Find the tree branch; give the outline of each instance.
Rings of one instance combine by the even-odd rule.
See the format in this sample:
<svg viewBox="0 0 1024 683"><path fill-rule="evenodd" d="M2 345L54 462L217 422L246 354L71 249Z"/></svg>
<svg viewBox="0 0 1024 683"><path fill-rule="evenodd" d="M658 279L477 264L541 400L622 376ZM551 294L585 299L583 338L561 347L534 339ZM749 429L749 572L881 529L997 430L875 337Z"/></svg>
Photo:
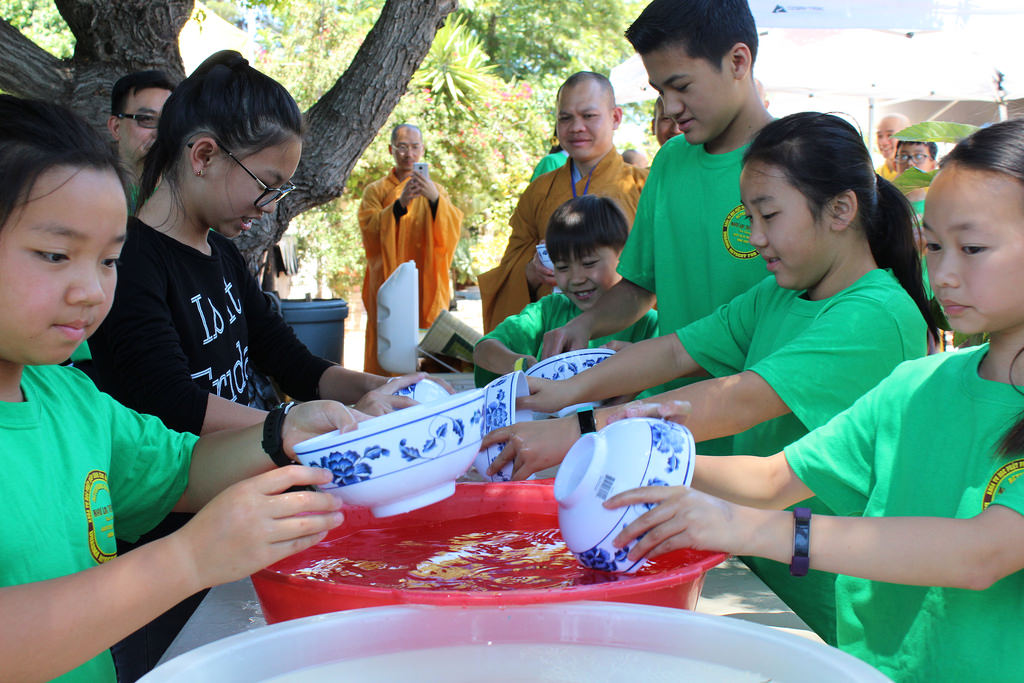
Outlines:
<svg viewBox="0 0 1024 683"><path fill-rule="evenodd" d="M65 62L44 50L22 34L5 20L0 19L0 90L22 97L61 102L66 102L70 94L71 82L71 70Z"/></svg>

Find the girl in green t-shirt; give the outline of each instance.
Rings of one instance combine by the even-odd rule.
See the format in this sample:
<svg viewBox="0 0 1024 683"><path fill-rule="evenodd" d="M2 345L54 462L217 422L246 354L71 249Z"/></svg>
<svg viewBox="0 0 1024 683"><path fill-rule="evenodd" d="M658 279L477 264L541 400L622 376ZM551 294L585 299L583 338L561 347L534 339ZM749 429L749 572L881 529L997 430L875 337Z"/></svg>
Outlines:
<svg viewBox="0 0 1024 683"><path fill-rule="evenodd" d="M1017 119L983 128L958 144L943 161L931 187L923 221L930 283L948 320L959 333L989 333L988 344L908 362L829 423L769 458L699 458L691 488L632 490L607 501L608 508L644 502L655 506L616 537L620 546L642 536L630 557L654 556L679 547L708 548L790 562L795 576L810 568L839 573L836 583L839 647L871 663L896 681L1020 680L1019 645L1024 635L1024 450L1024 172L1024 120ZM844 517L780 511L814 494ZM686 412L684 407L646 407L656 413Z"/></svg>
<svg viewBox="0 0 1024 683"><path fill-rule="evenodd" d="M79 370L57 366L97 328L111 306L127 215L123 173L115 153L86 122L60 106L0 94L0 446L4 472L0 486L5 511L0 526L0 665L4 680L116 681L109 647L174 604L204 588L238 579L315 543L342 521L337 498L321 492L284 492L291 487L326 483L331 473L304 467L276 467L278 455L303 439L338 428L354 428L354 415L339 403L315 401L272 416L280 420L273 461L260 447L263 425L201 437L169 431L157 418L132 412L98 391ZM114 530L142 534L172 509L199 513L178 532L119 557L116 553Z"/></svg>
<svg viewBox="0 0 1024 683"><path fill-rule="evenodd" d="M596 195L584 195L565 202L551 215L546 232L546 243L559 291L530 304L517 315L508 317L474 346L475 379L477 386L483 386L500 375L529 367L538 361L545 332L563 325L583 311L592 309L606 290L622 279L615 269L629 233L628 220L614 199ZM629 343L649 338L656 330L657 314L650 311L637 322L616 334L592 340L590 347L606 346L620 350Z"/></svg>

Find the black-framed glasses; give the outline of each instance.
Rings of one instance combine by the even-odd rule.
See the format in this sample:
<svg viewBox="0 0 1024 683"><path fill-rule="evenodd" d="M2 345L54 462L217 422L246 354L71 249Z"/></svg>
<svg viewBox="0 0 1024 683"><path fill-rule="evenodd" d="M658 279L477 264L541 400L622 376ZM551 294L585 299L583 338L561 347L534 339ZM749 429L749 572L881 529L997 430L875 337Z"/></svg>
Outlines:
<svg viewBox="0 0 1024 683"><path fill-rule="evenodd" d="M237 157L224 147L221 143L217 142L218 145L223 152L232 159L252 178L259 184L263 191L253 203L255 207L262 208L278 201L297 187L293 183L288 183L276 188L270 187L266 184L240 161ZM194 143L190 142L187 145L190 149Z"/></svg>
<svg viewBox="0 0 1024 683"><path fill-rule="evenodd" d="M917 164L925 162L927 160L931 159L931 155L924 153L919 153L911 155L905 154L896 155L896 160L906 163L912 162Z"/></svg>
<svg viewBox="0 0 1024 683"><path fill-rule="evenodd" d="M139 127L147 129L157 129L159 122L159 116L151 114L135 114L120 113L113 115L119 119L133 119Z"/></svg>

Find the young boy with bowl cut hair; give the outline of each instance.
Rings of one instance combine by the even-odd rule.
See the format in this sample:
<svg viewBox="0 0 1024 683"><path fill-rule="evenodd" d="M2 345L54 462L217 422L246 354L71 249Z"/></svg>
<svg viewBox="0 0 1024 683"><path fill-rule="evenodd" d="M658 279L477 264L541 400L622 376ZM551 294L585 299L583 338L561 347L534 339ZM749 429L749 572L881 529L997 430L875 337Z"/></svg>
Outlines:
<svg viewBox="0 0 1024 683"><path fill-rule="evenodd" d="M582 312L593 308L608 289L622 278L615 270L629 231L627 219L614 199L593 195L584 195L563 203L552 215L546 229L546 244L560 292L548 295L528 305L517 315L509 316L475 345L474 354L476 386L483 386L500 375L517 369L517 360L523 370L537 362L545 332L564 324ZM650 338L657 330L657 313L651 309L635 323L620 332L590 341L589 347L606 346L618 348L623 344Z"/></svg>

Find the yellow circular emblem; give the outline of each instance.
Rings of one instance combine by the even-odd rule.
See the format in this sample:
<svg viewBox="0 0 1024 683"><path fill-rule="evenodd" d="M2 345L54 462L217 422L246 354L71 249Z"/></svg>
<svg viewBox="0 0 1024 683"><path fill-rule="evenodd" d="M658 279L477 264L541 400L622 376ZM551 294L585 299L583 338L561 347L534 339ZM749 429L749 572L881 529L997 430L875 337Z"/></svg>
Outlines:
<svg viewBox="0 0 1024 683"><path fill-rule="evenodd" d="M1012 483L1022 474L1024 474L1024 457L1007 463L998 469L991 479L986 487L983 498L982 506L982 510L986 509L993 501L996 496L1001 493L1003 485Z"/></svg>
<svg viewBox="0 0 1024 683"><path fill-rule="evenodd" d="M737 205L726 217L722 226L722 236L725 247L732 256L738 259L749 259L757 256L757 251L750 243L750 221L743 205Z"/></svg>

